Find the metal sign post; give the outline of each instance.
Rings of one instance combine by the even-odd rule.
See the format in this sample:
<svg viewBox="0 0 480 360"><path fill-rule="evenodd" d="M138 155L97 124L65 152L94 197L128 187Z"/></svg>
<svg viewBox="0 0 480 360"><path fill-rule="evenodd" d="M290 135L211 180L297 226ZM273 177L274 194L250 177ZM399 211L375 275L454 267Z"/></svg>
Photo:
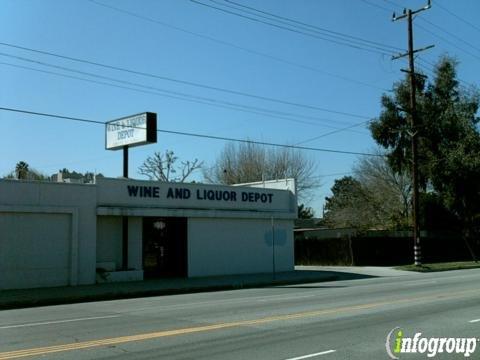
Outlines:
<svg viewBox="0 0 480 360"><path fill-rule="evenodd" d="M122 270L127 271L128 269L128 260L129 246L128 242L129 238L128 233L129 231L128 216L122 216ZM128 177L128 145L123 145L123 176L126 180Z"/></svg>
<svg viewBox="0 0 480 360"><path fill-rule="evenodd" d="M271 223L272 239L272 270L273 280L275 280L276 276L276 272L275 253L275 235L274 220L272 215L271 219Z"/></svg>
<svg viewBox="0 0 480 360"><path fill-rule="evenodd" d="M123 177L128 180L128 165L129 167L128 155L130 146L138 146L157 142L157 113L147 112L130 116L107 122L105 130L105 147L109 150L116 150L123 149ZM128 216L122 216L122 270L128 270L128 257L129 251L128 246L129 238L128 234L129 230L128 221Z"/></svg>
<svg viewBox="0 0 480 360"><path fill-rule="evenodd" d="M124 145L126 146L123 146L123 176L124 178L128 178L128 145Z"/></svg>

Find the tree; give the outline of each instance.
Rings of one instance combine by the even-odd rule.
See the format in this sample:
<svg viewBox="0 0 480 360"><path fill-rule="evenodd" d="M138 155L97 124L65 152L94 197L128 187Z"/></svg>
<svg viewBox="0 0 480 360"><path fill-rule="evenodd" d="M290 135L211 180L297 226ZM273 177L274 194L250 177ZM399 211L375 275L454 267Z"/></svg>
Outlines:
<svg viewBox="0 0 480 360"><path fill-rule="evenodd" d="M312 208L310 207L306 207L305 204L301 204L299 205L298 206L298 218L301 219L312 219L314 216L314 212Z"/></svg>
<svg viewBox="0 0 480 360"><path fill-rule="evenodd" d="M16 165L14 170L5 176L3 177L7 179L30 180L38 180L36 181L45 180L49 181L49 177L30 167L28 163L24 161L19 161Z"/></svg>
<svg viewBox="0 0 480 360"><path fill-rule="evenodd" d="M238 144L228 143L218 157L213 167L204 171L204 177L208 182L224 184L233 184L253 182L265 180L270 180L292 178L296 179L297 193L301 200L309 200L313 191L320 185L317 179L314 175L316 170L316 163L299 150L288 148L272 149L268 149L263 146L251 142Z"/></svg>
<svg viewBox="0 0 480 360"><path fill-rule="evenodd" d="M422 230L441 232L456 233L462 230L463 225L455 215L446 205L439 193L435 192L429 192L425 193L421 193L419 201L420 205L420 214L419 220Z"/></svg>
<svg viewBox="0 0 480 360"><path fill-rule="evenodd" d="M408 77L402 81L394 84L392 94L383 94L381 100L382 110L380 116L372 120L370 124L370 129L373 139L382 147L386 150L386 155L390 165L396 172L410 172L411 156L411 139L410 135L411 131L409 124L410 90ZM424 93L425 87L425 79L421 76L417 76L415 79L417 102L417 113L421 114L423 101L421 99ZM419 141L419 153L423 153L422 144Z"/></svg>
<svg viewBox="0 0 480 360"><path fill-rule="evenodd" d="M364 188L360 182L351 176L346 176L340 179L336 179L332 188L332 197L325 197L325 221L328 226L337 228L348 227L352 227L365 230L374 227L377 221L376 207L368 191Z"/></svg>
<svg viewBox="0 0 480 360"><path fill-rule="evenodd" d="M410 204L412 193L411 179L406 172L397 172L390 165L387 159L381 151L376 151L377 156L365 157L360 158L357 164L354 168L354 174L356 179L362 186L365 192L369 194L368 198L376 209L378 223L374 226L389 229L398 229L407 227L410 222Z"/></svg>
<svg viewBox="0 0 480 360"><path fill-rule="evenodd" d="M429 155L429 169L432 175L432 186L439 193L447 207L453 212L463 225L465 236L469 238L475 225L475 219L480 212L480 135L478 129L479 119L476 115L479 107L480 96L477 90L463 90L456 79L456 63L443 60L437 67L435 84L430 85L426 95L429 106L427 125L430 125L429 132L433 135L431 139L427 139L431 149Z"/></svg>
<svg viewBox="0 0 480 360"><path fill-rule="evenodd" d="M434 78L428 85L422 77L416 77L418 112L418 127L412 131L418 131L419 143L419 175L423 193L432 192L438 194L446 207L461 221L466 232L470 232L480 211L480 135L478 129L479 119L476 115L479 107L480 95L476 88L466 89L460 86L456 76L457 61L448 57L442 57L436 65ZM409 171L411 161L409 128L407 120L409 90L405 81L394 86L393 95L383 95L382 100L382 111L379 118L373 120L370 127L374 139L387 150L390 163L397 169L405 169Z"/></svg>
<svg viewBox="0 0 480 360"><path fill-rule="evenodd" d="M466 135L463 140L452 146L451 151L445 154L443 159L433 166L432 172L435 176L432 180L432 184L442 198L444 203L454 214L461 223L464 231L465 238L470 238L473 234L474 230L480 223L480 138L478 133L472 133Z"/></svg>
<svg viewBox="0 0 480 360"><path fill-rule="evenodd" d="M194 159L193 161L182 161L180 166L176 165L178 158L173 151L166 150L164 154L156 151L152 156L148 156L147 158L139 168L139 173L146 176L151 180L155 180L169 182L183 182L196 170L202 167L203 163L198 161L198 159ZM181 175L176 176L177 173Z"/></svg>
<svg viewBox="0 0 480 360"><path fill-rule="evenodd" d="M16 178L19 179L23 180L27 179L29 171L29 166L26 162L22 161L19 161L16 165L15 170Z"/></svg>
<svg viewBox="0 0 480 360"><path fill-rule="evenodd" d="M325 206L326 212L325 216L327 224L332 227L353 227L360 230L375 229L403 229L409 225L410 202L411 196L411 183L407 174L395 172L382 152L377 151L375 156L361 157L353 170L354 176L348 176L335 181L331 197L327 197Z"/></svg>

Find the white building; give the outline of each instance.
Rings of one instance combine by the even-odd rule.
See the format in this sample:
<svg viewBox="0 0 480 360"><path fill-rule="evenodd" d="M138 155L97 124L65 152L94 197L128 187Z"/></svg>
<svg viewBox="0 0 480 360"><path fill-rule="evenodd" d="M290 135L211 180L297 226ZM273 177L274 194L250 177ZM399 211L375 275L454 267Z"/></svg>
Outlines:
<svg viewBox="0 0 480 360"><path fill-rule="evenodd" d="M93 185L5 180L0 180L0 289L92 284L96 281L98 271L107 281L138 280L149 277L193 277L217 275L273 272L294 270L293 241L293 222L297 214L297 203L292 180L283 180L285 187L280 182L247 184L234 186L157 182L101 178Z"/></svg>

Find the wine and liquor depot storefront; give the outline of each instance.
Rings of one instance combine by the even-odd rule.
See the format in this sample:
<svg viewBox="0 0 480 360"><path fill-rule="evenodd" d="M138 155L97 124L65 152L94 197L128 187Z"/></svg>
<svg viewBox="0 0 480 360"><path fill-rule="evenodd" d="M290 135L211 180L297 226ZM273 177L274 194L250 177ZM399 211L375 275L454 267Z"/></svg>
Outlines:
<svg viewBox="0 0 480 360"><path fill-rule="evenodd" d="M290 179L280 181L228 186L187 183L169 183L123 179L101 178L91 185L10 180L0 180L0 289L90 284L100 281L121 281L160 277L192 277L289 271L294 269L293 227L297 206L294 181Z"/></svg>

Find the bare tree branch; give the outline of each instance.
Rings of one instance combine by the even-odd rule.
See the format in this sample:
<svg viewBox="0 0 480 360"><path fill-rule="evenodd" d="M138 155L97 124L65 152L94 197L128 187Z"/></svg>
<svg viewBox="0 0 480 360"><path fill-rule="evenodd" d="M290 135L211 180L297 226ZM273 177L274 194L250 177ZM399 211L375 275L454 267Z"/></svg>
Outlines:
<svg viewBox="0 0 480 360"><path fill-rule="evenodd" d="M234 144L228 143L217 159L215 164L212 168L206 169L203 172L205 180L212 183L230 184L289 178L294 178L296 181L299 198L304 201L310 198L314 190L320 186L318 179L314 176L316 169L316 164L314 160L306 156L305 153L294 149L268 149L263 146L252 143Z"/></svg>
<svg viewBox="0 0 480 360"><path fill-rule="evenodd" d="M176 163L178 158L173 151L167 151L163 154L159 152L155 152L152 156L148 156L147 158L139 168L139 173L146 176L151 180L155 180L169 182L185 182L188 177L196 170L202 167L204 163L195 158L193 161L187 161L181 162L181 166L177 168ZM173 176L177 173L177 170L181 172L181 176Z"/></svg>

